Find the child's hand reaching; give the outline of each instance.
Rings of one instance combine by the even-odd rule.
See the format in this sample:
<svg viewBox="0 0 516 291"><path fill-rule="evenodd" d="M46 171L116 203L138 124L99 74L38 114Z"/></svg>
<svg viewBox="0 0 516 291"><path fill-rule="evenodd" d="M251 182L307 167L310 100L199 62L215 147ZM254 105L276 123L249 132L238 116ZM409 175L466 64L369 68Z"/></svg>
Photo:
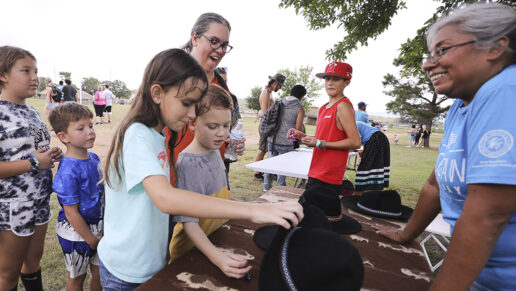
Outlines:
<svg viewBox="0 0 516 291"><path fill-rule="evenodd" d="M251 270L252 266L248 265L248 261L244 258L238 255L224 252L225 251L218 250L217 254L214 259L213 262L226 276L236 278L241 278L247 273Z"/></svg>
<svg viewBox="0 0 516 291"><path fill-rule="evenodd" d="M265 223L271 223L279 225L289 230L291 226L294 227L303 219L304 215L302 206L296 201L290 201L288 202L266 203L258 203L250 205L251 207L251 215L250 219L252 222L260 224Z"/></svg>

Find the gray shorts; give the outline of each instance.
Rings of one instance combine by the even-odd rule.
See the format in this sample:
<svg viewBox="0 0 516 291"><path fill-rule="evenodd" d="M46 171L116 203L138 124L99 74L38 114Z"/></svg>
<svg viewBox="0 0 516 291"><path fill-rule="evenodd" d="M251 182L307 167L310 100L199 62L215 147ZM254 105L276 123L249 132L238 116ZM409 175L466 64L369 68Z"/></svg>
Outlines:
<svg viewBox="0 0 516 291"><path fill-rule="evenodd" d="M259 135L259 141L258 148L260 151L267 152L268 150L268 137L264 135L260 134Z"/></svg>
<svg viewBox="0 0 516 291"><path fill-rule="evenodd" d="M13 199L10 201L0 201L0 230L11 230L15 235L23 237L32 235L35 230L35 226L43 225L49 222L52 216L50 209L50 194L46 197L28 201L24 201Z"/></svg>

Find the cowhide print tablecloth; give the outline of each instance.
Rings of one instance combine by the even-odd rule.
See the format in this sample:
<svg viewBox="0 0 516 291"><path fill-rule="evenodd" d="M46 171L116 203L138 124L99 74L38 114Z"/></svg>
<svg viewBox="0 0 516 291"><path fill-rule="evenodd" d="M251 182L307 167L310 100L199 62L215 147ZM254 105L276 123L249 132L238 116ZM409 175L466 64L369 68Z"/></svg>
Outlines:
<svg viewBox="0 0 516 291"><path fill-rule="evenodd" d="M147 282L136 290L222 290L226 291L241 290L258 290L258 275L261 261L264 252L254 244L252 237L254 230L262 226L245 221L237 220L231 220L218 230L208 237L217 246L231 252L246 256L253 267L251 271L251 280L228 278L200 252L194 248L172 264L167 266ZM403 245L395 243L375 233L371 225L375 224L402 227L403 223L370 217L348 210L343 205L343 210L362 224L363 230L353 235L344 235L360 252L364 264L365 276L362 290L427 290L434 278L428 266L423 253L419 244L415 242ZM304 190L290 187L276 186L262 195L256 202L274 202L298 199Z"/></svg>

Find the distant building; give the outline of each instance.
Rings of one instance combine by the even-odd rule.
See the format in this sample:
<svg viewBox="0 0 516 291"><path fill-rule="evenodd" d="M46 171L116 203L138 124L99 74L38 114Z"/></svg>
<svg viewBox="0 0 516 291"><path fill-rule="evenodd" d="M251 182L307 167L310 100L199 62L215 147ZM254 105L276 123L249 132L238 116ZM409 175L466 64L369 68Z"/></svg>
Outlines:
<svg viewBox="0 0 516 291"><path fill-rule="evenodd" d="M316 108L312 107L308 109L308 114L307 112L305 116L306 120L306 124L311 125L316 125L317 121L318 114L319 108Z"/></svg>

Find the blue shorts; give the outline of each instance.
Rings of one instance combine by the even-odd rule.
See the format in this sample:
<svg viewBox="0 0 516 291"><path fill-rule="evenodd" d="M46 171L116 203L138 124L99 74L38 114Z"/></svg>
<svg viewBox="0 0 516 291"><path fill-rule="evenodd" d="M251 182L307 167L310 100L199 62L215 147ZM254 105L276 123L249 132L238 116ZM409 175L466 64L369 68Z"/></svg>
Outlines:
<svg viewBox="0 0 516 291"><path fill-rule="evenodd" d="M132 283L124 281L119 279L107 270L107 269L103 264L101 260L99 260L99 264L100 278L101 284L103 291L131 291L135 289L141 285L140 283Z"/></svg>

